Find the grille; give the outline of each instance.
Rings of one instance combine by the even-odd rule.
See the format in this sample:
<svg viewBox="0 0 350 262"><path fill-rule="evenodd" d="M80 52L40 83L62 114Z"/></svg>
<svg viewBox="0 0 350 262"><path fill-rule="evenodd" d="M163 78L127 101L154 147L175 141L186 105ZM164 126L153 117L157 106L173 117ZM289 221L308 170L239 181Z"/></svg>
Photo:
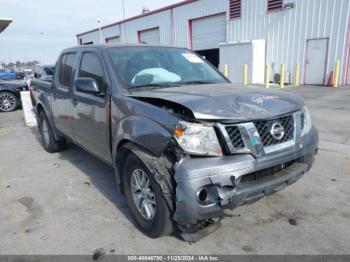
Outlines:
<svg viewBox="0 0 350 262"><path fill-rule="evenodd" d="M226 127L225 127L231 142L235 150L240 150L244 149L245 146L243 141L242 136L238 127L236 126L228 126Z"/></svg>
<svg viewBox="0 0 350 262"><path fill-rule="evenodd" d="M276 173L289 167L293 164L300 161L300 159L297 159L286 163L262 170L252 173L245 175L243 175L240 181L240 183L249 182L253 182L258 181L265 178L270 177L271 177L276 174Z"/></svg>
<svg viewBox="0 0 350 262"><path fill-rule="evenodd" d="M294 124L294 120L293 115L287 115L289 116L284 116L276 119L259 121L254 122L255 125L264 146L268 146L280 144L289 141L293 139ZM272 136L270 132L272 125L277 122L279 123L283 126L285 134L284 135L280 140L276 139Z"/></svg>

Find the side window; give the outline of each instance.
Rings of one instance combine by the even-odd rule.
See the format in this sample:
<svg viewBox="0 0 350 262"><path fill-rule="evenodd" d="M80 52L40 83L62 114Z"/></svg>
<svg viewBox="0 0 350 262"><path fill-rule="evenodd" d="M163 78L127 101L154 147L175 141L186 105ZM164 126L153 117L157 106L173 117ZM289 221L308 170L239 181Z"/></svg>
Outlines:
<svg viewBox="0 0 350 262"><path fill-rule="evenodd" d="M57 78L59 82L60 85L62 85L62 80L64 68L65 60L66 62L67 55L63 55L62 57L61 55L61 58L59 62L58 68L59 70Z"/></svg>
<svg viewBox="0 0 350 262"><path fill-rule="evenodd" d="M60 63L60 67L58 79L61 86L69 88L72 84L73 74L73 67L75 62L76 56L76 54L66 54L62 56Z"/></svg>
<svg viewBox="0 0 350 262"><path fill-rule="evenodd" d="M104 79L103 67L102 66L100 61L98 57L95 53L84 53L81 62L80 68L78 73L78 77L89 77L95 79L102 93L104 93L106 89L106 85Z"/></svg>

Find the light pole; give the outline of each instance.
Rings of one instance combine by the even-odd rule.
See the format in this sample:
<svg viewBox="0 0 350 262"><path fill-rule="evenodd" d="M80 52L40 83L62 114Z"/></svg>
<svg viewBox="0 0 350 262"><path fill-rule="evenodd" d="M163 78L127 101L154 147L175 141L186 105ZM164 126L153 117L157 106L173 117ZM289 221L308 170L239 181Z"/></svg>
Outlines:
<svg viewBox="0 0 350 262"><path fill-rule="evenodd" d="M100 21L101 22L99 19L97 22L98 23L98 27L100 36L100 43L103 44L103 39L101 27Z"/></svg>

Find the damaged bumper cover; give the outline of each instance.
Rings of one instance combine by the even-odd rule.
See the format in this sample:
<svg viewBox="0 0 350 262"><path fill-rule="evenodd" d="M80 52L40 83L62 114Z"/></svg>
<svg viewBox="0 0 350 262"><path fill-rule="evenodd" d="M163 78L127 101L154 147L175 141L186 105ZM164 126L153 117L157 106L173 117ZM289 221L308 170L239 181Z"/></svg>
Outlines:
<svg viewBox="0 0 350 262"><path fill-rule="evenodd" d="M213 218L219 218L225 216L224 209L232 209L241 205L251 203L263 197L278 191L293 183L303 176L311 167L314 161L314 157L317 152L318 144L318 132L313 128L306 136L301 139L300 143L296 146L258 158L254 158L251 154L241 154L212 158L192 158L188 157L181 160L175 167L176 193L176 208L174 216L174 220L180 225L194 225L201 221Z"/></svg>

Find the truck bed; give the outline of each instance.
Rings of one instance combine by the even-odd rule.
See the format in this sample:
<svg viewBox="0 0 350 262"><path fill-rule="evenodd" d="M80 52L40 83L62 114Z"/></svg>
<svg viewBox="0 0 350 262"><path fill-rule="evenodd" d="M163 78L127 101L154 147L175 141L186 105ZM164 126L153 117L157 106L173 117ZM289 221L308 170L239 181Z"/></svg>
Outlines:
<svg viewBox="0 0 350 262"><path fill-rule="evenodd" d="M40 95L41 94L43 93L47 95L47 98L51 97L48 95L51 93L52 87L52 82L45 81L37 79L33 79L31 82L30 86L32 102L33 106L36 107L37 102Z"/></svg>
<svg viewBox="0 0 350 262"><path fill-rule="evenodd" d="M42 80L34 79L31 82L32 91L33 90L38 90L36 91L40 90L48 92L52 91L51 90L52 82Z"/></svg>

